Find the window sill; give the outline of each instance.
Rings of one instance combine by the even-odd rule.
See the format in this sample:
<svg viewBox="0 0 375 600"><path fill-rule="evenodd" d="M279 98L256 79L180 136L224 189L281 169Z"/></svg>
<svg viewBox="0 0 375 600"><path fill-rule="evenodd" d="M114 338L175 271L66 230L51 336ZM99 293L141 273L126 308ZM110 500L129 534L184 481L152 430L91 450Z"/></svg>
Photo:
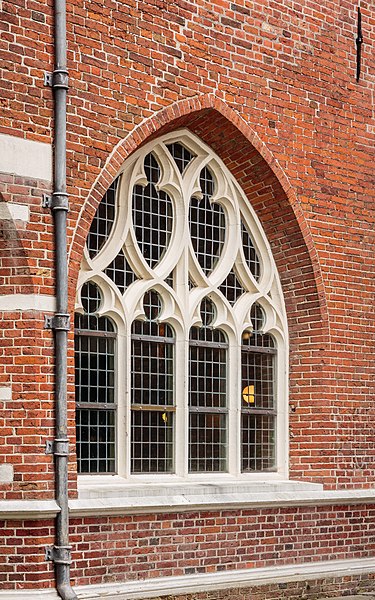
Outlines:
<svg viewBox="0 0 375 600"><path fill-rule="evenodd" d="M324 491L322 484L278 479L273 474L273 480L241 481L230 479L213 482L200 482L138 483L128 483L119 477L80 477L79 482L79 498L69 502L71 516L78 516L180 512L200 510L227 510L307 505L375 503L375 490L352 490Z"/></svg>

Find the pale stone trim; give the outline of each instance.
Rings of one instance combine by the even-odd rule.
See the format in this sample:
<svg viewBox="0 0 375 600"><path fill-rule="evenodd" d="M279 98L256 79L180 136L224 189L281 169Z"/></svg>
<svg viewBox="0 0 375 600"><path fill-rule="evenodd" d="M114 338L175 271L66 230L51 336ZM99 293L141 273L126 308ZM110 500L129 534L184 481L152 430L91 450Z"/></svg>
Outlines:
<svg viewBox="0 0 375 600"><path fill-rule="evenodd" d="M365 575L375 572L375 558L336 561L336 560L261 568L235 570L213 573L160 578L111 584L103 584L87 586L78 586L73 589L80 600L141 600L158 597L190 593L196 593L226 589L322 579ZM30 590L0 591L0 600L16 600L21 597L26 600L57 600L58 596L55 590L43 590Z"/></svg>
<svg viewBox="0 0 375 600"><path fill-rule="evenodd" d="M80 600L102 599L109 600L141 600L161 596L168 596L181 594L205 592L226 589L301 581L334 577L343 577L367 574L375 572L375 558L338 561L334 560L309 563L249 569L242 569L220 572L195 575L149 579L145 581L129 582L118 584L105 584L93 586L82 586L74 588Z"/></svg>
<svg viewBox="0 0 375 600"><path fill-rule="evenodd" d="M0 483L5 484L12 483L14 478L14 472L13 465L9 464L3 464L1 465L0 466Z"/></svg>
<svg viewBox="0 0 375 600"><path fill-rule="evenodd" d="M14 294L10 295L0 295L0 311L8 311L13 312L19 310L32 310L44 312L54 312L56 309L56 300L55 296L51 296L34 294Z"/></svg>
<svg viewBox="0 0 375 600"><path fill-rule="evenodd" d="M0 591L0 600L61 600L61 598L58 594L56 590L52 589L47 589L23 590L17 589L19 590L10 590Z"/></svg>
<svg viewBox="0 0 375 600"><path fill-rule="evenodd" d="M29 222L30 216L30 211L28 205L19 204L8 202L0 202L0 220L20 221L25 222Z"/></svg>
<svg viewBox="0 0 375 600"><path fill-rule="evenodd" d="M324 491L321 485L301 482L283 481L278 483L264 482L215 484L207 485L202 484L180 485L176 484L144 485L134 486L121 484L99 487L87 485L87 487L80 485L79 498L70 500L70 514L75 517L102 515L166 513L171 511L190 512L197 510L236 510L254 508L273 508L297 506L315 506L345 504L346 505L375 503L375 489Z"/></svg>
<svg viewBox="0 0 375 600"><path fill-rule="evenodd" d="M0 400L11 400L12 396L12 392L11 387L0 387Z"/></svg>
<svg viewBox="0 0 375 600"><path fill-rule="evenodd" d="M5 134L0 134L0 172L49 181L52 181L52 145L50 144L25 139Z"/></svg>
<svg viewBox="0 0 375 600"><path fill-rule="evenodd" d="M55 518L60 511L60 508L54 500L0 500L0 520L12 519L13 520L38 519L46 519Z"/></svg>

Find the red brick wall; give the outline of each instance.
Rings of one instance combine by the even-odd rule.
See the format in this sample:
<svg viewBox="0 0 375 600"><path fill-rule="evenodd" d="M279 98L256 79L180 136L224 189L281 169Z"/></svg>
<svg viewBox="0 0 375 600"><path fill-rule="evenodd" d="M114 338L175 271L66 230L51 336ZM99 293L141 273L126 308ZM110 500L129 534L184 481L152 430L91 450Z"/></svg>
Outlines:
<svg viewBox="0 0 375 600"><path fill-rule="evenodd" d="M21 590L35 587L42 588L53 587L53 580L54 576L52 563L47 563L45 559L45 548L54 544L54 525L52 521L31 521L9 520L0 522L0 590L15 589Z"/></svg>
<svg viewBox="0 0 375 600"><path fill-rule="evenodd" d="M75 586L114 581L118 582L165 576L178 576L246 568L260 568L295 563L299 564L320 561L367 558L374 553L375 507L363 505L353 506L337 506L325 507L298 507L274 509L180 513L154 515L72 518L70 539L73 549L72 579ZM51 565L44 562L45 547L53 544L53 527L51 522L31 521L8 521L0 525L4 537L0 545L0 555L4 556L5 569L0 569L4 588L32 587L37 580L39 587L47 587L53 579Z"/></svg>
<svg viewBox="0 0 375 600"><path fill-rule="evenodd" d="M180 126L188 127L214 148L241 183L269 238L283 285L290 329L290 468L292 477L324 482L327 487L373 486L375 461L374 424L374 195L374 154L375 122L373 112L375 18L370 2L361 1L364 39L361 79L355 83L356 2L303 0L211 1L190 2L90 0L68 1L68 28L70 87L68 98L68 179L71 208L69 221L71 308L84 241L99 200L127 155L153 136ZM43 330L43 314L35 311L25 314L4 312L0 334L0 385L12 384L12 400L2 402L0 415L1 461L14 463L15 484L0 485L2 498L53 497L53 460L44 454L45 439L53 436L52 334ZM0 83L0 132L49 143L52 138L52 92L43 85L43 72L53 70L51 1L2 0L0 50L3 61ZM2 223L0 235L0 294L23 293L53 294L52 220L49 212L40 208L41 197L48 183L0 174L2 200L27 204L32 212L28 225ZM72 344L70 348L70 418L74 413ZM363 555L367 530L361 526L362 545L346 554ZM96 577L92 562L90 573L74 572L81 581ZM72 493L75 488L75 463L72 455ZM329 537L337 551L341 535ZM331 552L328 540L322 554ZM104 527L108 520L89 527ZM232 565L242 563L232 555Z"/></svg>
<svg viewBox="0 0 375 600"><path fill-rule="evenodd" d="M271 243L284 286L291 336L291 475L325 482L329 486L371 485L374 474L374 444L371 435L372 410L373 294L373 214L371 210L374 126L371 110L374 22L370 6L362 2L364 37L362 75L358 85L355 81L355 58L356 10L350 3L326 2L318 4L309 1L276 3L264 0L252 3L208 2L68 3L68 22L70 87L68 105L68 177L71 206L69 233L75 240L71 252L72 299L84 240L100 196L127 155L150 136L181 125L190 127L217 151L243 186L259 216ZM21 0L2 3L2 45L12 69L4 69L1 132L49 142L51 134L51 90L43 86L43 71L52 69L51 6L41 2L36 6ZM33 214L26 229L17 232L21 256L2 256L3 292L16 291L53 292L51 216L39 206L44 183L5 179L2 189L5 199L29 204ZM86 201L82 219L79 212Z"/></svg>

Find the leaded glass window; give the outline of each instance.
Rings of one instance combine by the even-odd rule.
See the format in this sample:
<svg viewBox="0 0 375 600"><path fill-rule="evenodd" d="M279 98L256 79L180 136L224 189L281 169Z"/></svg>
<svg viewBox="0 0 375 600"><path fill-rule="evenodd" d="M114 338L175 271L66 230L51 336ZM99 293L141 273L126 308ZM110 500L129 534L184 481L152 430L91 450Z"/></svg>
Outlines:
<svg viewBox="0 0 375 600"><path fill-rule="evenodd" d="M194 472L213 472L226 470L227 453L226 449L227 439L227 354L228 344L224 333L219 329L215 329L211 326L215 318L215 305L206 297L201 304L202 327L192 327L190 332L189 373L189 471Z"/></svg>
<svg viewBox="0 0 375 600"><path fill-rule="evenodd" d="M116 334L112 322L106 317L101 317L97 315L101 300L100 290L96 284L89 282L82 287L81 298L84 314L75 314L75 374L77 410L76 414L78 470L82 473L115 472L116 407L115 392L115 350Z"/></svg>
<svg viewBox="0 0 375 600"><path fill-rule="evenodd" d="M158 321L162 306L160 296L152 290L145 295L143 303L145 316L145 320L135 320L132 327L131 402L131 457L132 473L172 472L173 468L174 394L174 334L170 325Z"/></svg>
<svg viewBox="0 0 375 600"><path fill-rule="evenodd" d="M284 406L286 399L286 318L281 287L270 248L260 224L241 188L215 153L186 129L156 139L134 153L125 163L99 205L89 232L79 281L75 322L76 342L77 453L80 473L116 473L129 480L178 477L215 479L230 474L245 478L256 472L275 471L285 475L286 447L280 441L287 431Z"/></svg>
<svg viewBox="0 0 375 600"><path fill-rule="evenodd" d="M272 470L275 466L276 407L275 396L275 371L276 351L272 337L268 334L263 333L264 314L259 304L255 303L251 310L253 330L245 332L242 337L241 363L242 377L241 407L242 467L243 472Z"/></svg>

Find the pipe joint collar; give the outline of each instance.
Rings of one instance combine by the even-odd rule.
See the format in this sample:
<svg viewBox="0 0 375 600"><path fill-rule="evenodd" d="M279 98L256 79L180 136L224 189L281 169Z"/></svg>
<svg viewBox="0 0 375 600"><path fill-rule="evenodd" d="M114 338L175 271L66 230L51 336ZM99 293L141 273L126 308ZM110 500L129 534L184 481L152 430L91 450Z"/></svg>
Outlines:
<svg viewBox="0 0 375 600"><path fill-rule="evenodd" d="M53 71L52 78L52 88L55 89L63 89L68 90L68 74L67 70L63 69L56 69Z"/></svg>
<svg viewBox="0 0 375 600"><path fill-rule="evenodd" d="M66 438L57 438L52 441L48 440L46 443L46 454L52 454L59 457L69 457L69 440Z"/></svg>
<svg viewBox="0 0 375 600"><path fill-rule="evenodd" d="M53 192L51 200L50 207L52 211L60 210L69 211L68 194L64 192Z"/></svg>
<svg viewBox="0 0 375 600"><path fill-rule="evenodd" d="M64 331L70 331L70 315L62 313L57 313L53 316L45 315L45 329L48 329Z"/></svg>

